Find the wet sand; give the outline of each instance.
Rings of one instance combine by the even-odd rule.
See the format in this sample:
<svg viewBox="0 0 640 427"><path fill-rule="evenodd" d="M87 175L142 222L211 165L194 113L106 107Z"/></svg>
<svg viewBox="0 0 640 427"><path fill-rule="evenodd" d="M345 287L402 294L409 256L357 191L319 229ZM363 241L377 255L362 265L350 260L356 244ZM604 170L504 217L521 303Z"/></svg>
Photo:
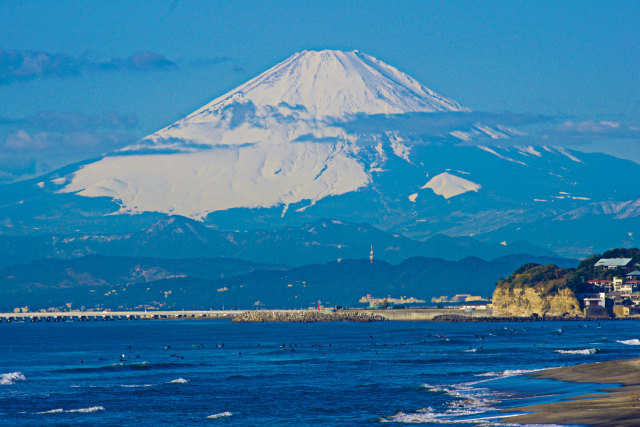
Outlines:
<svg viewBox="0 0 640 427"><path fill-rule="evenodd" d="M513 408L508 411L532 412L527 414L503 418L502 422L513 422L527 424L564 424L598 426L640 426L640 358L634 358L578 365L552 369L529 375L535 378L553 379L570 382L608 384L613 388L603 388L603 393L581 396L577 396L553 403Z"/></svg>

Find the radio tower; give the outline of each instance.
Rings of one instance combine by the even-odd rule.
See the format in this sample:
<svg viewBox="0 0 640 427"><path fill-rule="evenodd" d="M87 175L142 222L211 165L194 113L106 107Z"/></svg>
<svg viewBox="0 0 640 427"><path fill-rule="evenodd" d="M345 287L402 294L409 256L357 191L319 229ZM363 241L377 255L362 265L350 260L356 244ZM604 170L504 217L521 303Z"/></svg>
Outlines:
<svg viewBox="0 0 640 427"><path fill-rule="evenodd" d="M370 258L369 256L370 262L371 263L373 263L374 257L373 248L371 244L370 254Z"/></svg>

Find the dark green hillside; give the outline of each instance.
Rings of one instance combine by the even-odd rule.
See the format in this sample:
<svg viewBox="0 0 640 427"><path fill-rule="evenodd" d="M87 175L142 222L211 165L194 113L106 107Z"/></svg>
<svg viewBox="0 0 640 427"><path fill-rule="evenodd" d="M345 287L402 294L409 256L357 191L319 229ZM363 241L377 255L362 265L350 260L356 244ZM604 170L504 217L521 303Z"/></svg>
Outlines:
<svg viewBox="0 0 640 427"><path fill-rule="evenodd" d="M534 263L528 263L521 266L509 276L500 280L496 286L511 290L517 287L532 287L542 292L543 294L553 292L564 287L568 287L575 292L583 292L591 290L584 284L589 280L610 280L616 277L623 277L627 271L623 268L609 269L594 266L597 261L602 258L632 258L632 263L640 263L640 249L634 248L615 248L600 254L596 254L582 260L576 268L560 268L555 265L542 265Z"/></svg>

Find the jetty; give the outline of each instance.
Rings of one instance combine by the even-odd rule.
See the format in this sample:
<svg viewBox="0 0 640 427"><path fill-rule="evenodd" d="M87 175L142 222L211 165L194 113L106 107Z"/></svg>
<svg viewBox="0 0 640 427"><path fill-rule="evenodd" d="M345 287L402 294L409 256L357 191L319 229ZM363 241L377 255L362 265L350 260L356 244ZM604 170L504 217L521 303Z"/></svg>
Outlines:
<svg viewBox="0 0 640 427"><path fill-rule="evenodd" d="M191 319L231 319L244 311L238 310L190 310L168 311L81 311L76 311L42 312L0 313L0 323L7 322L54 322L77 321L104 321L127 320L168 320Z"/></svg>
<svg viewBox="0 0 640 427"><path fill-rule="evenodd" d="M78 310L48 312L14 312L0 313L0 323L23 322L49 322L139 320L169 320L192 319L228 319L232 320L238 317L238 322L280 322L355 321L427 321L451 319L450 321L486 321L491 319L491 310L472 310L424 308L414 309L379 310L361 309L346 309L328 312L322 312L314 310L302 310L288 309L269 310L265 309L257 310L155 310L140 311Z"/></svg>

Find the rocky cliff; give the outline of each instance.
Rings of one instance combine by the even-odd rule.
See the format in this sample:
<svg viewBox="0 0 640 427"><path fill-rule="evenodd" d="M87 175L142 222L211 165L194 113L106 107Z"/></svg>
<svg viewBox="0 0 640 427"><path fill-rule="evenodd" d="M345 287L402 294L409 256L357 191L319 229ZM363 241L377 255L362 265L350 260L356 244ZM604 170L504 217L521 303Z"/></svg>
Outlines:
<svg viewBox="0 0 640 427"><path fill-rule="evenodd" d="M524 287L520 286L512 289L498 288L494 291L493 298L493 316L504 316L527 317L535 315L542 317L581 316L582 312L579 307L579 303L573 291L567 288L563 288L552 294L545 294L538 289L531 287Z"/></svg>
<svg viewBox="0 0 640 427"><path fill-rule="evenodd" d="M553 265L545 266L531 264L523 266L508 277L499 281L493 294L493 316L508 316L523 317L534 316L545 317L582 316L579 303L574 292L570 287L571 277L565 269L561 269Z"/></svg>

